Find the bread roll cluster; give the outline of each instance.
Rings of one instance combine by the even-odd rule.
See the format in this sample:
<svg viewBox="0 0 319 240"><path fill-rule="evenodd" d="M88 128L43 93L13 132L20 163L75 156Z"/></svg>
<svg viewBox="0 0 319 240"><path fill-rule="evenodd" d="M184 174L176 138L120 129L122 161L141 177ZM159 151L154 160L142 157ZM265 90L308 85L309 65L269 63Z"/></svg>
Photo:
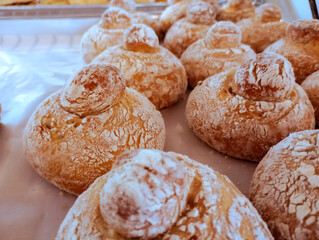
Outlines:
<svg viewBox="0 0 319 240"><path fill-rule="evenodd" d="M283 21L281 10L273 4L266 4L256 7L251 0L230 0L221 7L216 0L172 0L160 16L154 17L146 13L136 12L135 2L128 0L113 0L101 17L100 21L83 35L81 50L85 65L67 82L64 88L50 96L37 108L27 124L24 135L24 145L26 158L38 173L61 189L79 196L60 227L57 239L271 239L315 239L319 237L318 146L318 131L314 130L319 103L318 46L319 20L301 20L290 23ZM205 166L177 153L162 151L165 143L165 125L159 110L171 107L186 96L187 85L190 92L185 111L185 115L188 125L201 140L216 150L229 156L245 160L260 162L252 179L250 203L226 177Z"/></svg>

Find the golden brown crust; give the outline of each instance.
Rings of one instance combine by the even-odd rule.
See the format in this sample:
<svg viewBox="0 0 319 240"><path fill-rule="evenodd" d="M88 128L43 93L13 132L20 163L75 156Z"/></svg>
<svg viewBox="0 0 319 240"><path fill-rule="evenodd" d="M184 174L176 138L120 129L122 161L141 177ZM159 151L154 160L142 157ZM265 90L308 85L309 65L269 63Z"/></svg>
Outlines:
<svg viewBox="0 0 319 240"><path fill-rule="evenodd" d="M293 67L297 83L300 83L308 76L319 69L319 46L318 42L319 28L319 20L299 20L292 23L288 26L285 38L281 39L267 47L265 50L267 52L275 52L280 54L287 58L291 63Z"/></svg>
<svg viewBox="0 0 319 240"><path fill-rule="evenodd" d="M185 17L187 12L187 8L190 3L201 1L202 2L206 2L212 5L213 5L216 10L216 12L219 8L219 4L218 0L183 0L175 3L167 7L162 13L159 19L161 31L164 33L166 33L172 25L180 19Z"/></svg>
<svg viewBox="0 0 319 240"><path fill-rule="evenodd" d="M188 5L186 18L183 18L173 24L166 34L164 40L164 46L172 52L178 57L181 57L182 53L186 50L188 46L205 36L210 26L215 23L216 10L211 4L203 2L195 2Z"/></svg>
<svg viewBox="0 0 319 240"><path fill-rule="evenodd" d="M99 23L91 27L83 36L81 40L81 51L83 58L86 63L90 63L93 59L103 51L109 47L117 45L123 42L124 30L130 26L131 26L132 21L131 17L128 12L122 9L114 7L110 7L102 14L101 19Z"/></svg>
<svg viewBox="0 0 319 240"><path fill-rule="evenodd" d="M56 240L67 239L74 237L81 239L127 239L129 235L123 235L124 231L116 232L114 228L104 220L101 210L108 201L107 198L119 198L119 191L114 192L109 183L116 180L115 185L127 190L122 191L130 194L131 200L122 205L126 210L129 206L130 211L125 211L132 217L128 219L144 219L148 212L156 211L147 217L149 223L147 228L141 228L143 232L141 239L148 239L152 225L161 222L157 229L167 224L166 220L174 211L162 215L166 205L160 202L161 198L173 199L175 194L180 197L175 204L179 204L180 208L178 218L165 227L164 233L158 233L151 239L177 239L181 240L188 239L273 239L266 226L252 205L226 177L201 164L194 161L185 156L171 152L167 153L151 150L140 150L132 152L125 153L126 162L113 170L109 173L97 179L86 192L78 198L61 225ZM149 196L154 197L152 201L157 201L161 208L149 208L145 213L143 204L139 209L133 207L142 203L149 204ZM146 200L138 198L136 192L143 192L156 187L156 191L151 191L149 195L145 196ZM128 176L132 174L133 178L129 181L121 181L121 175L128 167L132 172L126 171ZM110 218L117 208L115 203L114 209L110 209L106 218ZM115 193L107 195L103 194L101 190ZM176 168L176 174L170 175L170 171ZM131 225L121 225L126 229ZM135 192L128 190L134 188ZM162 192L163 187L167 190ZM185 174L187 180L185 185Z"/></svg>
<svg viewBox="0 0 319 240"><path fill-rule="evenodd" d="M124 46L117 46L108 49L101 54L95 59L94 63L108 63L116 66L121 69L127 81L127 86L132 88L140 92L144 95L159 109L171 106L178 101L184 96L187 86L187 80L185 70L179 59L166 49L156 44L159 40L154 40L156 36L152 29L144 25L135 25L139 27L131 34L127 34L126 45ZM129 47L125 47L128 43Z"/></svg>
<svg viewBox="0 0 319 240"><path fill-rule="evenodd" d="M222 7L219 11L217 18L218 21L228 21L237 22L243 19L253 17L255 14L255 8L252 2L252 0L229 0L227 4Z"/></svg>
<svg viewBox="0 0 319 240"><path fill-rule="evenodd" d="M125 79L119 69L113 66L101 64L91 64L84 67L73 76L69 80L63 88L60 98L60 105L67 111L82 117L90 115L96 115L104 111L108 107L116 104L119 98L123 95L125 88Z"/></svg>
<svg viewBox="0 0 319 240"><path fill-rule="evenodd" d="M250 197L252 202L267 223L275 238L291 240L294 239L319 239L319 207L318 203L319 195L319 130L306 131L293 133L273 147L270 150L257 167L251 183Z"/></svg>
<svg viewBox="0 0 319 240"><path fill-rule="evenodd" d="M305 81L303 81L301 85L306 92L313 106L315 111L316 125L319 126L319 71L317 71L307 77Z"/></svg>
<svg viewBox="0 0 319 240"><path fill-rule="evenodd" d="M194 88L199 82L205 80L206 78L222 72L237 68L241 64L249 59L254 58L255 54L253 50L248 46L240 43L240 30L234 23L221 21L213 25L208 31L205 38L199 40L188 47L181 57L181 61L183 64L187 73L189 85Z"/></svg>
<svg viewBox="0 0 319 240"><path fill-rule="evenodd" d="M134 0L111 0L109 4L110 6L117 7L121 8L127 11L128 12L132 13L136 12L136 5Z"/></svg>
<svg viewBox="0 0 319 240"><path fill-rule="evenodd" d="M24 132L24 150L27 159L37 172L49 181L60 188L73 194L79 194L85 190L96 178L109 171L112 165L114 158L125 150L137 148L154 148L161 149L164 147L165 135L165 129L164 122L161 115L149 101L143 96L132 89L126 88L116 100L93 115L88 115L80 116L67 111L61 105L60 99L63 98L61 91L56 92L43 102L39 106L31 117ZM87 88L78 88L77 90L82 92L82 98L92 94L92 91L86 91L89 87L87 83ZM81 111L85 104L80 104ZM74 110L74 104L70 107ZM97 83L103 86L103 83ZM95 90L100 88L96 86ZM80 94L77 95L81 99Z"/></svg>
<svg viewBox="0 0 319 240"><path fill-rule="evenodd" d="M257 78L250 80L255 81L256 87L263 85L268 90L275 91L269 100L257 101L251 99L256 94L254 93L248 99L241 96L244 90L239 90L234 88L236 71L220 74L206 79L202 84L197 86L191 93L188 100L186 108L186 116L189 126L200 139L215 149L230 156L242 159L256 161L260 161L267 152L270 147L289 135L289 133L308 129L314 129L314 110L305 92L298 84L294 84L291 90L284 96L275 96L281 100L275 101L271 100L275 95L278 87L276 81L280 80L284 81L285 76L290 70L283 74L284 68L274 66L265 71L261 67L255 74ZM245 94L251 94L248 90ZM239 85L245 86L245 83ZM276 72L279 76L275 76Z"/></svg>
<svg viewBox="0 0 319 240"><path fill-rule="evenodd" d="M273 43L282 38L286 35L286 29L289 23L281 19L282 15L280 8L275 5L267 3L260 6L256 9L256 16L246 19L244 19L236 23L240 27L242 34L242 42L249 45L254 49L256 53L260 53L268 46Z"/></svg>

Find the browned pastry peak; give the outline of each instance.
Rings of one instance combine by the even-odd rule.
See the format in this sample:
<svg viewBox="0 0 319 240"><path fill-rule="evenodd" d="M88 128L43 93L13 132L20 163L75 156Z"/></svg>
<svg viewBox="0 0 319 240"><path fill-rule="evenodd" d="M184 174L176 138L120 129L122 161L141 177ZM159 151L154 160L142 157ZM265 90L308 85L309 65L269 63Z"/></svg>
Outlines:
<svg viewBox="0 0 319 240"><path fill-rule="evenodd" d="M188 5L187 10L186 16L187 20L195 24L197 24L212 25L215 21L217 9L212 5L210 3L204 2L198 1L200 2L194 2Z"/></svg>
<svg viewBox="0 0 319 240"><path fill-rule="evenodd" d="M120 29L129 27L131 24L132 19L128 12L123 9L116 7L109 7L102 15L100 21L99 20L99 25L101 28L108 29Z"/></svg>
<svg viewBox="0 0 319 240"><path fill-rule="evenodd" d="M251 7L253 5L252 0L229 0L227 5L231 8L236 8L240 9L242 8Z"/></svg>
<svg viewBox="0 0 319 240"><path fill-rule="evenodd" d="M248 99L259 101L275 101L285 97L293 89L295 82L293 70L291 64L287 59L280 55L275 53L260 53L262 54L257 54L255 58L245 63L237 69L235 76L233 91L237 94Z"/></svg>
<svg viewBox="0 0 319 240"><path fill-rule="evenodd" d="M111 0L110 2L110 6L117 7L118 7L127 11L127 12L131 12L132 13L136 12L136 5L134 1L135 0Z"/></svg>
<svg viewBox="0 0 319 240"><path fill-rule="evenodd" d="M112 65L100 64L92 64L84 67L73 76L65 85L60 97L60 105L68 112L76 114L81 117L89 115L95 115L102 112L108 107L116 102L119 97L123 94L125 87L125 80L120 70Z"/></svg>
<svg viewBox="0 0 319 240"><path fill-rule="evenodd" d="M216 48L231 48L239 46L239 45L241 41L241 32L238 26L235 24L231 22L227 21L220 21L213 25L208 31L204 39L204 41L207 47Z"/></svg>
<svg viewBox="0 0 319 240"><path fill-rule="evenodd" d="M299 20L295 21L289 25L287 29L287 33L286 33L289 39L296 42L301 43L308 43L314 41L318 41L319 39L319 20L313 19L311 20Z"/></svg>
<svg viewBox="0 0 319 240"><path fill-rule="evenodd" d="M125 47L127 50L136 51L148 51L155 50L153 49L159 47L159 41L157 36L153 29L143 24L136 24L126 29L124 37Z"/></svg>
<svg viewBox="0 0 319 240"><path fill-rule="evenodd" d="M104 185L100 193L100 210L105 222L114 230L127 238L136 238L149 239L165 232L174 224L186 205L186 199L188 191L187 176L187 170L183 163L170 154L158 151L136 150L120 156L118 160L120 163L113 167L109 173L109 177L107 181Z"/></svg>
<svg viewBox="0 0 319 240"><path fill-rule="evenodd" d="M256 9L255 17L257 21L264 22L271 22L280 21L282 18L282 14L281 9L277 6L273 4L269 3L265 3L267 4L263 4L257 8Z"/></svg>

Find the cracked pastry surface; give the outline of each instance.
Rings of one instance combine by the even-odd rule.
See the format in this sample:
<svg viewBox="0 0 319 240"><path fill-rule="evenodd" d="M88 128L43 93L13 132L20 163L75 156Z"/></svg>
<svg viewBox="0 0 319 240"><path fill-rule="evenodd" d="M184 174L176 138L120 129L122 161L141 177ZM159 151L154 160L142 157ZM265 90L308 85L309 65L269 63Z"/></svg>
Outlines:
<svg viewBox="0 0 319 240"><path fill-rule="evenodd" d="M252 0L228 0L227 4L222 7L219 11L217 18L218 21L228 21L237 22L243 19L248 18L249 18L255 15L255 7L253 4Z"/></svg>
<svg viewBox="0 0 319 240"><path fill-rule="evenodd" d="M187 12L187 8L189 4L200 1L200 0L182 0L180 1L173 1L169 2L168 0L169 5L162 13L159 19L160 28L163 33L166 33L172 25L180 19L185 17ZM217 11L219 8L219 4L218 0L201 0L202 1L200 2L205 2L209 3L214 6L214 7Z"/></svg>
<svg viewBox="0 0 319 240"><path fill-rule="evenodd" d="M152 28L160 39L162 39L163 35L162 30L161 32L159 21L159 17L156 15L152 15L148 13L144 12L138 12L134 0L111 0L110 2L110 6L122 8L131 14L133 24L144 24Z"/></svg>
<svg viewBox="0 0 319 240"><path fill-rule="evenodd" d="M77 200L61 224L56 240L77 238L86 239L170 239L273 239L266 225L262 220L252 205L226 177L203 165L192 160L185 156L171 152L167 153L157 150L132 150L124 153L116 159L111 171L96 180Z"/></svg>
<svg viewBox="0 0 319 240"><path fill-rule="evenodd" d="M132 19L129 13L123 9L115 7L109 7L102 15L100 20L98 24L92 26L83 36L81 40L81 53L85 62L88 63L92 62L93 59L106 49L112 46L118 45L123 42L124 30L129 27L132 23Z"/></svg>
<svg viewBox="0 0 319 240"><path fill-rule="evenodd" d="M301 85L306 92L313 106L315 111L316 125L319 126L319 71L316 71L305 79L305 81L303 81Z"/></svg>
<svg viewBox="0 0 319 240"><path fill-rule="evenodd" d="M185 50L180 59L186 70L189 85L193 88L200 82L213 75L236 68L246 61L255 57L254 51L248 46L241 43L241 33L239 28L234 23L221 21L216 23L211 27L209 29L205 37L192 44Z"/></svg>
<svg viewBox="0 0 319 240"><path fill-rule="evenodd" d="M250 18L244 19L236 23L240 28L242 35L242 42L252 47L253 50L257 53L262 52L266 47L280 39L284 37L286 33L286 29L289 23L283 20L282 19L282 13L279 7L273 4L267 3L256 8L256 15Z"/></svg>
<svg viewBox="0 0 319 240"><path fill-rule="evenodd" d="M187 6L187 10L186 17L179 20L173 24L167 32L164 39L163 45L178 57L180 57L185 50L186 50L188 46L205 36L210 26L215 23L216 12L216 8L212 5L206 2L199 1L191 3Z"/></svg>
<svg viewBox="0 0 319 240"><path fill-rule="evenodd" d="M180 60L165 48L160 46L158 38L152 29L146 25L136 24L131 27L126 31L124 39L124 45L119 45L108 49L98 56L94 61L96 63L107 63L119 67L127 80L127 86L138 91L148 98L158 109L160 109L171 106L182 98L186 92L187 84L187 79L185 70Z"/></svg>
<svg viewBox="0 0 319 240"><path fill-rule="evenodd" d="M288 25L286 32L286 38L281 39L267 47L264 51L267 52L275 52L280 54L286 58L290 61L293 67L296 79L296 82L300 84L308 76L319 69L319 20L311 19L313 20L299 20L295 21Z"/></svg>
<svg viewBox="0 0 319 240"><path fill-rule="evenodd" d="M305 92L294 80L293 70L290 63L283 57L278 54L272 53L262 53L256 55L256 58L245 63L236 70L219 74L207 79L196 87L190 94L186 107L186 116L188 125L200 139L218 151L230 156L237 158L255 161L260 161L270 148L293 132L315 128L314 110Z"/></svg>
<svg viewBox="0 0 319 240"><path fill-rule="evenodd" d="M41 103L30 118L24 132L24 149L26 158L36 171L42 176L61 189L74 194L80 194L97 178L111 169L115 157L126 150L140 148L150 148L163 149L165 139L165 126L161 114L149 100L134 90L125 87L125 81L120 70L113 66L107 65L95 64L86 66L67 82L63 90L57 91Z"/></svg>
<svg viewBox="0 0 319 240"><path fill-rule="evenodd" d="M268 225L273 234L276 239L319 239L319 139L319 130L309 130L300 132L293 133L273 147L270 150L256 168L251 184L250 195L250 199Z"/></svg>

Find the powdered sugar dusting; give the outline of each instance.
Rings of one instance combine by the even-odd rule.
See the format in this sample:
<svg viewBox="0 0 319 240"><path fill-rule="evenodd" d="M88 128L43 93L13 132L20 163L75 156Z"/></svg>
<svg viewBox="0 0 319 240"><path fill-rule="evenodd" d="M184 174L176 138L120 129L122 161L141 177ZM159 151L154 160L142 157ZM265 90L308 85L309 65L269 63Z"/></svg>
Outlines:
<svg viewBox="0 0 319 240"><path fill-rule="evenodd" d="M137 154L130 157L130 161L123 165L117 167L110 172L108 180L101 191L100 201L102 214L106 222L114 229L127 237L134 237L151 238L166 231L176 220L185 206L187 191L188 193L186 170L182 163L168 155L158 153L154 151L140 150Z"/></svg>
<svg viewBox="0 0 319 240"><path fill-rule="evenodd" d="M116 46L105 51L96 58L94 62L97 63L106 63L111 64L121 69L127 81L127 86L135 89L140 92L149 99L159 109L170 106L177 102L184 96L187 86L187 79L185 70L179 59L166 49L160 46L155 49L148 51L129 50L121 46Z"/></svg>
<svg viewBox="0 0 319 240"><path fill-rule="evenodd" d="M26 157L38 172L42 176L62 189L75 194L78 194L85 190L95 179L108 171L111 167L116 156L126 150L140 148L148 148L163 149L165 140L165 128L163 119L161 115L149 101L142 95L131 89L126 88L116 104L112 105L99 114L82 117L65 111L60 104L60 91L54 94L42 103L30 119L24 134L24 141Z"/></svg>
<svg viewBox="0 0 319 240"><path fill-rule="evenodd" d="M125 32L124 40L125 44L125 47L129 49L133 49L139 46L141 47L141 46L145 45L149 47L158 47L159 43L158 37L157 36L153 29L143 24L136 24L128 28Z"/></svg>
<svg viewBox="0 0 319 240"><path fill-rule="evenodd" d="M118 7L127 11L127 12L131 12L132 13L136 11L136 5L134 0L111 0L110 2L110 6L117 7Z"/></svg>
<svg viewBox="0 0 319 240"><path fill-rule="evenodd" d="M114 7L110 7L102 14L101 19L99 22L99 26L102 28L107 29L122 29L130 26L131 24L131 17L129 13L123 9L122 8Z"/></svg>
<svg viewBox="0 0 319 240"><path fill-rule="evenodd" d="M236 73L235 80L234 92L237 94L249 99L257 100L272 101L284 98L292 89L295 83L293 69L290 62L286 59L280 55L275 53L263 53L256 55L256 58L247 62L238 68Z"/></svg>
<svg viewBox="0 0 319 240"><path fill-rule="evenodd" d="M314 239L319 236L318 225L319 208L317 206L318 202L319 188L318 184L319 176L319 130L310 130L292 134L271 149L264 159L260 162L254 174L251 189L251 198L253 203L274 232L276 238L292 239L299 239L303 237Z"/></svg>
<svg viewBox="0 0 319 240"><path fill-rule="evenodd" d="M124 170L130 166L133 173L132 181L139 182L136 186L136 192L132 193L135 198L130 203L138 202L140 190L146 191L152 185L148 185L152 177L159 178L170 175L170 168L172 173L177 166L175 161L170 161L177 158L184 167L178 169L177 174L187 170L177 178L181 178L185 172L187 177L187 201L175 223L169 227L165 233L154 237L155 240L170 239L176 240L181 239L224 239L229 238L234 240L236 236L240 239L247 239L247 236L253 236L256 238L273 239L269 231L252 205L236 188L227 178L215 172L208 167L190 159L185 156L171 152L167 153L149 150L136 150L133 152L128 152L122 155L123 156L120 164L115 164L115 169L106 175L100 178L91 186L89 190L79 197L62 224L58 234L57 240L61 239L66 236L71 229L77 228L76 236L80 238L85 236L91 238L99 234L99 238L110 239L127 239L129 236L120 231L121 236L109 225L105 223L103 218L99 213L99 203L108 196L102 193L100 198L100 190L105 191L112 191L107 188L108 184L107 182L113 179L113 172L118 171L116 177L123 173L124 177ZM173 182L169 183L171 177L165 178L159 186L166 193L162 196L167 196L171 192ZM146 179L134 176L142 176L146 170L142 168L146 165L151 168L157 167L148 174L154 175ZM145 197L154 196L161 192L152 191ZM232 217L241 215L242 221L238 221ZM152 215L149 220L153 223L158 221ZM117 195L119 191L112 195L112 197ZM116 186L119 186L118 182L114 182ZM110 218L112 216L108 215L104 217ZM165 217L161 218L163 224ZM162 162L162 158L168 158ZM129 188L133 189L132 183ZM75 218L81 221L74 221ZM161 173L157 173L158 168ZM175 186L180 183L175 182ZM108 186L113 189L113 185ZM145 205L140 207L144 209ZM119 203L115 203L112 207ZM129 171L126 171L130 176Z"/></svg>
<svg viewBox="0 0 319 240"><path fill-rule="evenodd" d="M71 78L69 80L64 87L60 99L60 103L62 107L71 113L77 114L81 117L92 114L97 114L104 110L109 106L116 103L119 97L122 95L125 88L125 80L119 69L111 65L97 64L92 64L84 67Z"/></svg>
<svg viewBox="0 0 319 240"><path fill-rule="evenodd" d="M189 96L186 108L186 116L189 126L202 140L215 149L230 156L249 160L258 161L266 154L270 147L289 135L292 132L314 128L314 120L313 109L309 100L302 88L298 85L294 84L292 91L279 101L257 101L245 98L235 94L232 90L234 79L235 71L233 71L216 75L207 79L193 90ZM242 144L243 140L246 144Z"/></svg>
<svg viewBox="0 0 319 240"><path fill-rule="evenodd" d="M187 10L186 16L189 21L193 23L199 24L212 25L215 21L216 16L216 12L217 12L213 5L210 4L206 2L202 2L200 1L198 2L194 2L188 5Z"/></svg>

